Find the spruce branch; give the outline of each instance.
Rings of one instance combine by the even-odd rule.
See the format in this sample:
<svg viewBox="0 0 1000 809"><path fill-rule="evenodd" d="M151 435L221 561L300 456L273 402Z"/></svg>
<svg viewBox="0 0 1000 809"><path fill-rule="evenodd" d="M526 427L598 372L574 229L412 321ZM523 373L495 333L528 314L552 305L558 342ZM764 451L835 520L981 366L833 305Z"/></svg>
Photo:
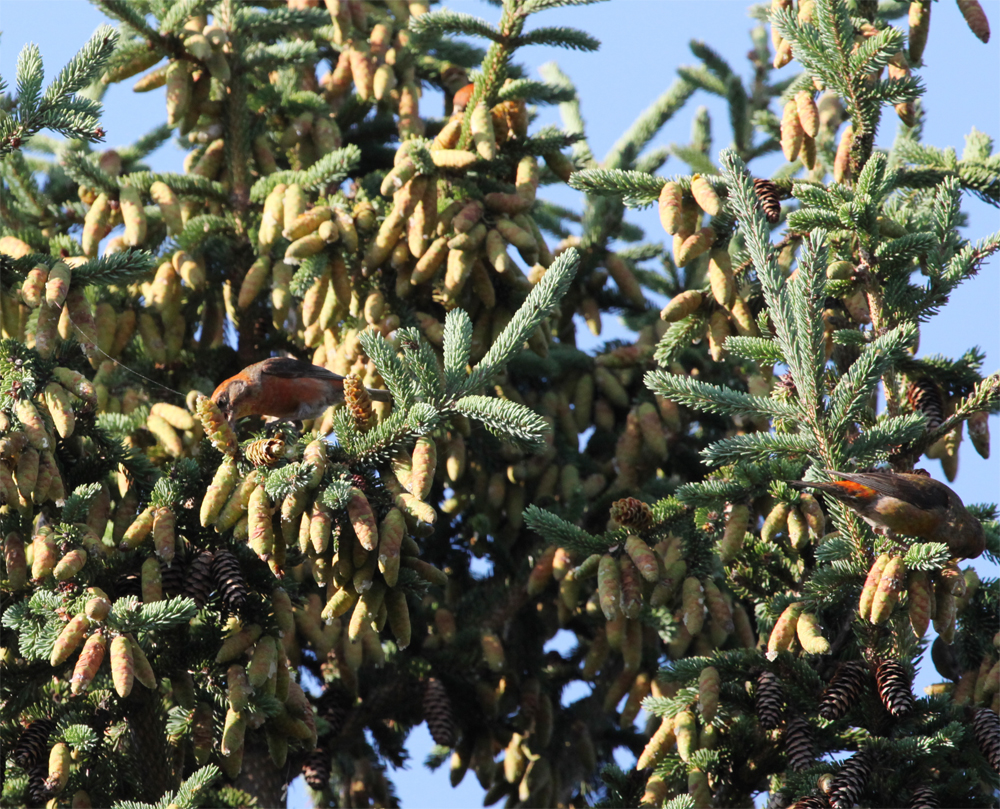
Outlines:
<svg viewBox="0 0 1000 809"><path fill-rule="evenodd" d="M408 411L396 410L387 418L379 422L369 431L361 433L351 427L352 423L346 409L341 411L336 433L345 452L358 464L373 465L387 461L394 449L417 438L433 430L441 421L442 414L432 405L425 403L416 403Z"/></svg>
<svg viewBox="0 0 1000 809"><path fill-rule="evenodd" d="M660 365L669 365L684 350L704 333L707 317L701 313L697 313L671 324L657 346L654 358Z"/></svg>
<svg viewBox="0 0 1000 809"><path fill-rule="evenodd" d="M135 3L124 0L93 0L94 4L107 15L122 22L138 34L154 41L159 39L159 33L148 24L145 17Z"/></svg>
<svg viewBox="0 0 1000 809"><path fill-rule="evenodd" d="M158 149L163 144L170 139L173 130L165 124L161 124L144 135L132 144L120 147L116 150L125 165L141 160ZM130 176L130 185L132 177L136 172L132 172ZM195 180L204 178L191 178Z"/></svg>
<svg viewBox="0 0 1000 809"><path fill-rule="evenodd" d="M495 26L483 19L469 14L445 10L441 10L423 14L419 16L410 18L409 30L418 35L439 36L445 34L455 34L481 37L496 43L503 42L505 38L503 33Z"/></svg>
<svg viewBox="0 0 1000 809"><path fill-rule="evenodd" d="M335 478L328 485L317 499L324 505L333 512L339 512L345 510L350 499L352 491L352 483L349 479Z"/></svg>
<svg viewBox="0 0 1000 809"><path fill-rule="evenodd" d="M204 13L210 5L209 0L176 0L170 4L166 12L160 19L160 29L163 34L177 33L191 17ZM102 0L102 2L120 2L120 0Z"/></svg>
<svg viewBox="0 0 1000 809"><path fill-rule="evenodd" d="M329 22L329 12L322 8L307 8L295 9L282 7L266 9L246 8L240 10L239 26L241 34L249 40L264 41L279 37L289 30L294 29L314 30Z"/></svg>
<svg viewBox="0 0 1000 809"><path fill-rule="evenodd" d="M24 109L31 110L36 108L40 99L42 82L44 76L42 59L40 50L36 44L30 43L22 49L17 59L15 75L18 103Z"/></svg>
<svg viewBox="0 0 1000 809"><path fill-rule="evenodd" d="M696 57L702 60L706 67L720 79L727 83L733 77L734 73L732 68L720 54L704 42L700 40L691 40L689 43L689 48Z"/></svg>
<svg viewBox="0 0 1000 809"><path fill-rule="evenodd" d="M543 320L553 312L565 295L572 280L575 276L580 262L579 253L574 249L567 249L556 258L543 277L532 289L523 303L486 354L469 375L459 393L477 390L484 385L505 367Z"/></svg>
<svg viewBox="0 0 1000 809"><path fill-rule="evenodd" d="M715 442L700 453L707 463L717 466L726 463L732 463L744 459L754 461L766 460L776 456L803 455L815 457L817 450L816 444L809 436L802 434L779 434L758 432L724 439Z"/></svg>
<svg viewBox="0 0 1000 809"><path fill-rule="evenodd" d="M513 401L484 396L475 395L462 397L453 403L453 409L462 415L481 421L489 432L525 451L532 451L540 449L545 445L545 434L551 429L544 418L526 406Z"/></svg>
<svg viewBox="0 0 1000 809"><path fill-rule="evenodd" d="M593 52L598 50L600 46L600 41L585 32L578 29L560 26L539 28L518 37L514 41L515 48L530 45L542 45L554 47L559 47L586 52Z"/></svg>
<svg viewBox="0 0 1000 809"><path fill-rule="evenodd" d="M320 52L316 44L309 41L297 41L295 42L285 42L269 45L257 44L248 48L243 55L243 64L248 70L257 71L262 70L266 71L282 67L308 65L315 62Z"/></svg>
<svg viewBox="0 0 1000 809"><path fill-rule="evenodd" d="M9 189L30 215L41 216L47 212L55 213L54 207L49 197L40 188L34 173L23 155L19 150L8 154L0 165L0 175L8 181Z"/></svg>
<svg viewBox="0 0 1000 809"><path fill-rule="evenodd" d="M578 140L577 136L564 133L552 128L547 127L511 147L511 157L526 155L541 156L562 150L575 144Z"/></svg>
<svg viewBox="0 0 1000 809"><path fill-rule="evenodd" d="M96 483L77 486L66 500L61 513L61 522L66 523L84 522L91 505L101 490L101 484Z"/></svg>
<svg viewBox="0 0 1000 809"><path fill-rule="evenodd" d="M440 365L435 353L418 329L412 328L399 329L398 336L404 348L402 362L412 376L423 399L438 403L444 402L444 382Z"/></svg>
<svg viewBox="0 0 1000 809"><path fill-rule="evenodd" d="M609 546L602 538L594 536L588 532L548 511L535 505L529 505L524 511L524 519L529 528L540 534L547 543L578 551L584 554L607 552Z"/></svg>
<svg viewBox="0 0 1000 809"><path fill-rule="evenodd" d="M669 158L671 151L668 147L661 147L657 148L653 148L637 158L635 162L635 170L642 173L653 174L657 172L665 163Z"/></svg>
<svg viewBox="0 0 1000 809"><path fill-rule="evenodd" d="M586 193L609 194L621 197L625 205L635 208L643 208L655 203L664 184L663 180L644 172L618 169L600 169L586 169L572 173L567 183L572 187Z"/></svg>
<svg viewBox="0 0 1000 809"><path fill-rule="evenodd" d="M304 489L309 484L313 471L313 465L305 463L294 462L273 470L267 475L264 486L269 499L274 503L279 503L288 496Z"/></svg>
<svg viewBox="0 0 1000 809"><path fill-rule="evenodd" d="M902 267L909 264L913 259L937 249L940 243L940 237L934 233L928 232L909 233L902 237L882 242L876 247L874 254L879 264L879 271L889 274L893 269Z"/></svg>
<svg viewBox="0 0 1000 809"><path fill-rule="evenodd" d="M904 35L899 29L889 26L864 39L850 56L848 62L850 71L861 74L872 73L878 73L887 66L894 55L900 52L904 44Z"/></svg>
<svg viewBox="0 0 1000 809"><path fill-rule="evenodd" d="M889 416L881 419L875 424L866 428L848 447L848 455L854 462L857 468L864 468L886 459L891 447L908 445L920 438L926 433L926 419L923 414L911 413L897 416Z"/></svg>
<svg viewBox="0 0 1000 809"><path fill-rule="evenodd" d="M205 214L190 218L185 225L183 230L176 238L177 245L182 249L188 252L193 252L211 236L217 234L237 232L237 226L232 214L225 216L218 216L210 214Z"/></svg>
<svg viewBox="0 0 1000 809"><path fill-rule="evenodd" d="M757 337L733 335L726 340L725 345L726 351L733 355L763 364L785 363L785 357L775 340Z"/></svg>
<svg viewBox="0 0 1000 809"><path fill-rule="evenodd" d="M947 418L934 430L929 430L923 438L914 444L913 450L918 454L955 428L959 424L978 412L996 410L1000 405L1000 372L995 372L978 383L974 388L955 408L954 412Z"/></svg>
<svg viewBox="0 0 1000 809"><path fill-rule="evenodd" d="M84 46L71 59L47 88L41 102L41 107L55 110L59 105L72 100L73 95L94 82L100 75L105 63L111 55L120 35L110 26L105 25L99 27Z"/></svg>
<svg viewBox="0 0 1000 809"><path fill-rule="evenodd" d="M709 384L687 376L676 375L657 370L648 372L644 378L645 385L655 393L690 408L713 413L754 416L766 415L772 418L795 418L799 410L791 404L767 397L754 396L732 389Z"/></svg>
<svg viewBox="0 0 1000 809"><path fill-rule="evenodd" d="M366 355L375 363L376 368L392 394L398 408L406 411L415 401L417 391L413 381L392 345L378 332L372 330L366 330L358 336Z"/></svg>
<svg viewBox="0 0 1000 809"><path fill-rule="evenodd" d="M779 269L769 236L769 228L759 207L745 164L732 150L724 150L720 155L723 176L730 190L729 201L741 224L741 229L762 287L781 352L788 363L796 388L804 392L801 415L820 441L822 433L817 422L819 379L822 372L822 319L820 313L825 273L825 252L822 248L823 237L820 233L810 240L801 281L789 285ZM805 330L801 337L798 331L800 327Z"/></svg>
<svg viewBox="0 0 1000 809"><path fill-rule="evenodd" d="M209 787L221 774L219 768L212 763L197 770L182 783L180 787L175 793L164 795L158 803L152 804L133 801L120 801L113 804L111 809L163 809L168 806L180 809L191 809L203 805L201 793ZM181 733L186 733L191 720L187 717L181 727L185 728ZM175 732L179 729L176 720L172 726ZM172 727L168 725L168 732Z"/></svg>
<svg viewBox="0 0 1000 809"><path fill-rule="evenodd" d="M520 12L526 16L550 9L572 6L578 6L591 5L598 2L602 2L605 0L525 0L520 7Z"/></svg>
<svg viewBox="0 0 1000 809"><path fill-rule="evenodd" d="M727 96L728 85L726 81L703 66L681 66L677 71L681 78L692 85L709 93L723 97Z"/></svg>
<svg viewBox="0 0 1000 809"><path fill-rule="evenodd" d="M91 259L73 269L73 283L88 286L106 286L112 284L125 284L151 272L157 264L157 260L150 252L133 248Z"/></svg>
<svg viewBox="0 0 1000 809"><path fill-rule="evenodd" d="M262 177L255 182L250 191L250 202L261 203L277 184L283 183L287 185L295 183L301 185L304 189L315 190L327 185L338 185L359 165L362 156L360 148L352 143L342 148L328 153L306 170L294 170L280 171Z"/></svg>
<svg viewBox="0 0 1000 809"><path fill-rule="evenodd" d="M631 167L638 156L656 134L680 109L696 89L695 85L683 79L678 79L648 108L638 118L611 148L603 163L604 169L626 169Z"/></svg>
<svg viewBox="0 0 1000 809"><path fill-rule="evenodd" d="M67 152L62 159L62 165L67 174L78 183L99 191L111 194L118 193L118 181L97 164L97 155L90 155L78 152Z"/></svg>
<svg viewBox="0 0 1000 809"><path fill-rule="evenodd" d="M800 370L798 374L792 373L802 413L807 414L807 421L817 433L815 415L821 408L821 395L825 363L824 348L825 341L822 311L825 300L826 270L828 255L825 244L826 234L820 229L809 234L803 243L795 282L788 285L790 304L797 338L794 343L796 351L795 364Z"/></svg>
<svg viewBox="0 0 1000 809"><path fill-rule="evenodd" d="M16 69L17 98L15 112L0 119L0 156L18 150L24 142L41 130L47 128L69 137L95 142L103 141L104 131L97 125L101 108L100 103L74 94L97 78L113 51L119 34L109 26L105 25L98 28L87 43L83 46L45 90L44 94L40 94L43 77L42 59L38 47L32 44L25 47L19 56Z"/></svg>
<svg viewBox="0 0 1000 809"><path fill-rule="evenodd" d="M516 100L520 99L529 103L540 104L560 104L575 99L575 91L570 87L553 85L553 84L525 79L518 79L510 82L500 89L498 96L498 101Z"/></svg>
<svg viewBox="0 0 1000 809"><path fill-rule="evenodd" d="M473 326L471 320L465 310L455 309L447 314L444 328L443 347L446 392L450 393L461 388L467 376L467 368L471 353Z"/></svg>
<svg viewBox="0 0 1000 809"><path fill-rule="evenodd" d="M578 165L589 167L596 164L592 151L585 139L585 125L582 116L579 98L571 79L553 62L543 64L538 70L548 84L561 89L571 97L559 103L559 108L564 130L569 134L577 136L581 139L574 144L573 153Z"/></svg>
<svg viewBox="0 0 1000 809"><path fill-rule="evenodd" d="M142 193L147 193L154 182L162 182L169 186L174 193L182 197L208 197L221 202L227 201L229 197L224 184L219 182L195 175L164 172L156 172L141 171L128 173L123 179L128 185L138 188Z"/></svg>
<svg viewBox="0 0 1000 809"><path fill-rule="evenodd" d="M903 324L878 337L862 349L860 356L841 377L830 395L829 414L827 424L827 434L832 437L845 436L850 422L858 417L867 404L869 396L881 379L884 373L902 358L907 348L915 338L916 328L911 324Z"/></svg>
<svg viewBox="0 0 1000 809"><path fill-rule="evenodd" d="M843 537L835 537L825 541L816 547L815 554L817 562L826 563L832 563L850 559L854 552L855 548L851 540Z"/></svg>
<svg viewBox="0 0 1000 809"><path fill-rule="evenodd" d="M918 542L910 546L904 557L904 563L907 570L913 570L934 571L942 569L948 562L951 557L951 552L946 544L937 542Z"/></svg>
<svg viewBox="0 0 1000 809"><path fill-rule="evenodd" d="M839 236L849 229L836 211L829 211L813 208L802 208L788 214L786 220L789 228L796 232L808 232L815 229L822 229L830 232L830 236Z"/></svg>
<svg viewBox="0 0 1000 809"><path fill-rule="evenodd" d="M164 630L187 622L196 615L197 608L193 598L177 597L156 602L140 604L133 596L116 599L113 605L110 620L123 632L134 632L142 630Z"/></svg>

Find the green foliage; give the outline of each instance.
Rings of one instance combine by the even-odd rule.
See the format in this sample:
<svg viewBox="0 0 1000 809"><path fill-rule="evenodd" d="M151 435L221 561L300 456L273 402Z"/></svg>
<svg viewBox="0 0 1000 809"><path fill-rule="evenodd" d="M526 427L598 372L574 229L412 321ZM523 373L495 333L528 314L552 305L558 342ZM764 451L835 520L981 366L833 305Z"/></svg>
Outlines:
<svg viewBox="0 0 1000 809"><path fill-rule="evenodd" d="M1000 409L1000 379L977 348L955 359L916 353L918 331L1000 248L1000 233L973 244L964 239L963 191L997 205L1000 171L990 138L972 129L962 154L921 142L921 108L887 151L874 146L884 107L918 102L923 87L899 19L907 5L821 1L754 10L751 43L749 71L695 39L693 57L600 161L587 141L582 103L571 80L552 62L535 82L517 62L519 48L538 43L591 52L599 41L573 27L535 25L534 14L572 1L508 0L493 21L415 3L335 3L310 10L184 0L98 1L122 26L91 41L46 91L38 49L24 49L1 131L4 241L0 362L3 707L0 748L16 752L34 718L54 720L41 757L58 740L74 750L67 796L86 788L95 806L276 806L281 786L305 767L315 805L398 805L390 770L404 765L409 731L425 720L437 743L426 766L451 765L453 783L471 768L492 799L535 805L749 805L760 798L790 806L859 750L880 760L856 802L884 807L909 804L916 783L929 782L942 805L987 805L989 769L969 729L969 709L993 704L990 689L965 687L994 664L999 582L955 568L952 549L923 530L878 533L845 502L796 480L826 481L834 470L911 470L931 455L953 476L966 429L983 453L983 414ZM168 123L113 151L94 152L100 87L139 75L140 90L167 86ZM921 585L938 601L934 666L958 685L899 708L924 648ZM641 754L649 735L634 723L640 707L694 733L629 773L612 764L618 751ZM687 141L653 146L663 128L703 91L726 101L727 117L693 109ZM69 693L84 636L99 628L110 649L87 690ZM788 146L787 106L816 133L766 182L755 160ZM842 663L859 663L863 681L834 719L825 695ZM142 161L172 136L188 153L184 173L152 172ZM3 804L29 803L29 769L6 755ZM48 666L58 637L86 610L94 616L59 669ZM236 442L201 399L225 379L235 427ZM311 362L350 380L288 363L284 377L239 370L275 355ZM967 506L984 527L986 560L1000 556L995 506ZM597 334L612 316L625 326L592 352L577 346L580 317ZM649 237L625 215L657 202L668 233ZM899 557L869 605L862 589L880 555ZM565 176L584 196L579 210L542 199ZM133 690L122 698L123 632L137 640ZM661 322L652 299L686 294L685 318ZM532 105L559 104L562 128L534 126ZM874 688L872 671L897 660L905 680ZM63 289L56 258L71 264L67 321L58 324ZM680 212L658 173L673 155ZM803 69L772 68L778 43ZM260 458L261 440L284 441L275 457ZM587 693L568 705L562 696L579 681ZM448 119L426 115L440 92ZM547 645L561 631L575 638L569 649ZM855 141L836 151L847 119Z"/></svg>
<svg viewBox="0 0 1000 809"><path fill-rule="evenodd" d="M113 51L118 35L110 26L101 26L42 93L41 89L44 78L41 53L35 44L26 45L19 55L16 69L17 101L15 113L5 115L0 121L0 156L19 150L25 141L43 129L49 129L69 137L94 142L103 141L104 132L98 125L101 109L100 103L78 93L96 79Z"/></svg>

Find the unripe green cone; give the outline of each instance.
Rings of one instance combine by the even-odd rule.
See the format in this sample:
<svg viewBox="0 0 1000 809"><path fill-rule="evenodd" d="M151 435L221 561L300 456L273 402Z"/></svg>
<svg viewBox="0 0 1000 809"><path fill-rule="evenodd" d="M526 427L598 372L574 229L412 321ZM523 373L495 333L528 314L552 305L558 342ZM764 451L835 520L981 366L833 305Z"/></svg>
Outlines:
<svg viewBox="0 0 1000 809"><path fill-rule="evenodd" d="M123 698L128 696L132 689L135 671L132 649L128 639L122 634L113 639L110 649L110 662L112 677L116 692Z"/></svg>
<svg viewBox="0 0 1000 809"><path fill-rule="evenodd" d="M711 723L715 716L718 708L721 681L717 669L711 666L706 666L699 676L698 686L699 694L699 704L703 718L706 723Z"/></svg>
<svg viewBox="0 0 1000 809"><path fill-rule="evenodd" d="M84 634L89 626L89 619L84 612L73 617L65 626L54 644L49 663L54 667L67 660L83 641Z"/></svg>
<svg viewBox="0 0 1000 809"><path fill-rule="evenodd" d="M872 623L879 624L887 621L899 599L900 594L905 586L906 576L906 568L902 556L895 556L887 563L879 581L878 587L872 600L871 619Z"/></svg>
<svg viewBox="0 0 1000 809"><path fill-rule="evenodd" d="M767 652L769 659L773 659L780 651L787 651L796 636L796 628L803 606L801 602L793 602L786 607L773 628L769 638Z"/></svg>
<svg viewBox="0 0 1000 809"><path fill-rule="evenodd" d="M598 590L600 601L600 605L606 619L610 621L619 614L621 599L621 584L619 576L618 562L609 554L604 554L601 558L598 570Z"/></svg>
<svg viewBox="0 0 1000 809"><path fill-rule="evenodd" d="M697 746L697 728L695 714L690 711L684 711L677 714L674 719L674 733L676 737L678 754L683 762L689 761Z"/></svg>
<svg viewBox="0 0 1000 809"><path fill-rule="evenodd" d="M830 649L830 644L822 635L816 615L808 612L802 612L796 623L796 630L799 641L804 651L810 654L827 654Z"/></svg>
<svg viewBox="0 0 1000 809"><path fill-rule="evenodd" d="M863 586L862 592L860 597L858 610L860 617L867 620L870 616L872 604L883 572L890 560L889 554L881 554L872 565Z"/></svg>
<svg viewBox="0 0 1000 809"><path fill-rule="evenodd" d="M655 767L675 743L674 718L664 718L659 727L647 743L639 757L635 769L644 769L651 766Z"/></svg>
<svg viewBox="0 0 1000 809"><path fill-rule="evenodd" d="M250 684L255 688L261 688L267 681L275 676L277 667L277 645L274 638L268 634L258 639L247 670L247 677Z"/></svg>

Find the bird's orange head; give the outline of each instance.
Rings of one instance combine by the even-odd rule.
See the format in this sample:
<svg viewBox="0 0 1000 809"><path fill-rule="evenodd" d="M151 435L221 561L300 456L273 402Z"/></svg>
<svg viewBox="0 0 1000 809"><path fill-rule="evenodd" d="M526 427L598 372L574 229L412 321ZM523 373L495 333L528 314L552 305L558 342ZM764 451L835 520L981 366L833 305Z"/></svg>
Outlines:
<svg viewBox="0 0 1000 809"><path fill-rule="evenodd" d="M259 378L255 380L252 375L246 372L253 370L254 366L250 366L221 383L215 390L211 397L231 425L235 425L238 420L255 412L254 401L260 387Z"/></svg>

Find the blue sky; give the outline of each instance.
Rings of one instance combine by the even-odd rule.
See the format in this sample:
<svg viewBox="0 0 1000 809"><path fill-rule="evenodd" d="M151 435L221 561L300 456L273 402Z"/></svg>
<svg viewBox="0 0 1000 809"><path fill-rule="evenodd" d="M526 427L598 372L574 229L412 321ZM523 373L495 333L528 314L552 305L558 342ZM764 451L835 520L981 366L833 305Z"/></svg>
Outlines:
<svg viewBox="0 0 1000 809"><path fill-rule="evenodd" d="M592 150L600 159L629 125L675 79L677 66L697 63L687 45L692 38L704 40L746 78L750 70L745 55L750 50L748 4L737 0L616 0L612 3L551 11L537 17L527 28L563 24L582 28L603 41L596 55L535 46L522 50L518 59L536 79L538 66L554 59L577 84ZM961 154L965 136L973 126L1000 141L1000 0L981 0L995 34L986 46L972 36L952 1L935 2L922 77L927 88L925 142L938 147L952 146ZM103 20L102 15L83 0L4 0L0 6L0 74L12 83L17 53L31 40L40 46L50 80ZM975 280L959 289L942 315L922 327L920 356L938 353L955 358L975 344L987 351L986 372L997 369L1000 355L1000 259L993 258ZM409 769L391 774L406 809L481 806L482 792L472 772L455 791L447 785L447 765L431 776L421 765L432 744L423 725L411 736ZM104 98L107 146L127 144L165 120L163 90L138 96L127 82L112 87ZM991 461L980 459L967 440L962 445L959 477L953 487L967 503L1000 500L1000 447L995 446ZM653 146L688 142L692 116L700 104L712 114L715 152L729 144L728 112L721 101L700 91L654 141ZM974 241L1000 229L1000 212L969 195L965 199L970 223L963 236ZM183 151L169 142L149 161L155 170L180 170ZM480 0L457 0L448 7L496 21L500 11ZM654 211L646 210L629 216L654 241L666 241ZM578 208L580 196L572 190L546 191L548 199ZM878 143L889 145L898 124L891 112L884 117ZM426 114L440 115L442 103L429 92L421 103ZM673 158L659 172L664 175L686 173L686 165ZM293 789L290 806L309 805L302 786ZM554 109L542 109L538 124L559 121ZM762 176L781 162L755 164L755 173ZM935 477L942 477L937 461L925 464ZM980 574L996 575L981 559L977 564ZM1000 419L991 418L993 436L1000 434ZM923 674L917 686L937 679Z"/></svg>

